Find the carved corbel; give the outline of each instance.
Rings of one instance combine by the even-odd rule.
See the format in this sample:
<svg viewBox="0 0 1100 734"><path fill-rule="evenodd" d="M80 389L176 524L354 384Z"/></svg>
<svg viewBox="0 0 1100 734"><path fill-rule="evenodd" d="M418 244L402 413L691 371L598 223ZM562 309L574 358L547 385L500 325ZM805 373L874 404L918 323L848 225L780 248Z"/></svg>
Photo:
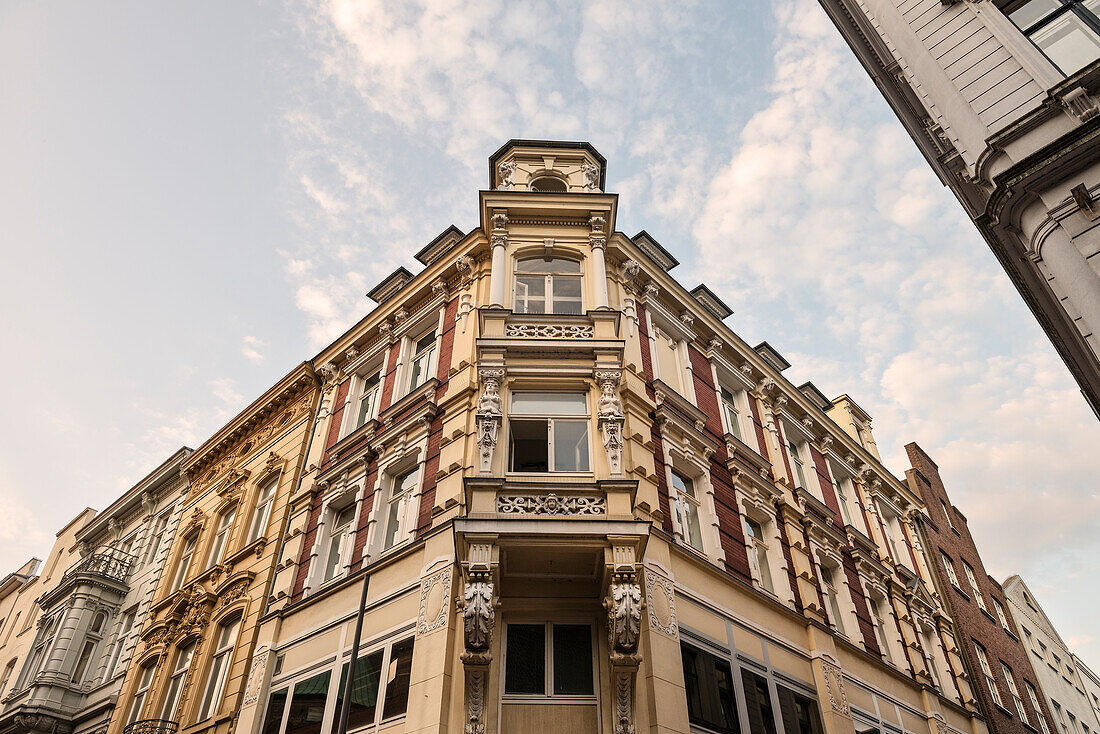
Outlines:
<svg viewBox="0 0 1100 734"><path fill-rule="evenodd" d="M465 717L463 734L484 734L486 722L486 699L489 670L492 660L491 649L492 635L495 624L495 609L498 603L493 579L492 546L487 544L473 544L470 549L470 559L464 566L466 577L463 594L459 604L463 620L463 631L464 651L461 657L465 676L465 688L464 695Z"/></svg>
<svg viewBox="0 0 1100 734"><path fill-rule="evenodd" d="M637 671L640 663L638 648L641 618L643 603L637 572L632 564L615 564L605 604L608 614L611 674L614 702L614 734L635 734L635 692Z"/></svg>
<svg viewBox="0 0 1100 734"><path fill-rule="evenodd" d="M503 415L503 403L499 393L499 385L505 374L505 369L484 367L477 370L482 386L482 392L478 400L475 416L477 425L477 441L480 459L480 473L487 474L491 472L493 454L499 440L499 431Z"/></svg>

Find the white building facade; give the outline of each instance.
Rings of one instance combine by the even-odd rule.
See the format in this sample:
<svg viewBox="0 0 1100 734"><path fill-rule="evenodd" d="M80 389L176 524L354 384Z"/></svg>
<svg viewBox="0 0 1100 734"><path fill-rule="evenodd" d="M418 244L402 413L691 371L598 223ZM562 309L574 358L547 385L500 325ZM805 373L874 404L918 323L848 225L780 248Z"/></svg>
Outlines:
<svg viewBox="0 0 1100 734"><path fill-rule="evenodd" d="M1054 717L1054 723L1058 730L1055 734L1094 734L1100 730L1097 706L1090 697L1086 679L1094 676L1068 648L1021 577L1016 574L1005 581L1002 587L1005 593L1009 609L1023 638L1023 643L1030 653L1032 665Z"/></svg>
<svg viewBox="0 0 1100 734"><path fill-rule="evenodd" d="M1100 412L1100 216L1100 4L1095 0L819 0L943 183L952 189L1071 370L1094 411Z"/></svg>

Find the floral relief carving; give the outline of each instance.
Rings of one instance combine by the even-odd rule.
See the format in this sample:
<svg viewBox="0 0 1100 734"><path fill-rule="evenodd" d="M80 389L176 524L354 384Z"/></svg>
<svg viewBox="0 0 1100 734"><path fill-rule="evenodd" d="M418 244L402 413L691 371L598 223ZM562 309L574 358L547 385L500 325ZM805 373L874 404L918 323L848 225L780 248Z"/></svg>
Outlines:
<svg viewBox="0 0 1100 734"><path fill-rule="evenodd" d="M244 695L242 705L246 706L257 703L268 663L271 653L270 651L264 651L253 657Z"/></svg>
<svg viewBox="0 0 1100 734"><path fill-rule="evenodd" d="M678 638L678 627L675 608L675 593L672 581L650 570L646 570L647 605L650 627L674 639Z"/></svg>
<svg viewBox="0 0 1100 734"><path fill-rule="evenodd" d="M850 708L844 688L842 671L838 665L822 658L821 662L826 684L826 690L830 705L833 711L844 716L850 716Z"/></svg>
<svg viewBox="0 0 1100 734"><path fill-rule="evenodd" d="M591 338L594 334L594 327L589 324L554 324L532 323L510 323L506 325L505 336L515 338Z"/></svg>
<svg viewBox="0 0 1100 734"><path fill-rule="evenodd" d="M498 495L497 500L497 511L502 514L523 514L577 516L594 516L605 515L607 510L605 497L592 495L572 496L560 496L554 493L549 493L544 495L525 494L515 495Z"/></svg>
<svg viewBox="0 0 1100 734"><path fill-rule="evenodd" d="M641 590L634 574L617 574L611 584L608 597L605 603L608 611L609 639L612 649L618 653L633 654L637 651L640 628L642 603L641 598Z"/></svg>
<svg viewBox="0 0 1100 734"><path fill-rule="evenodd" d="M489 579L477 578L467 582L465 586L463 606L464 638L467 653L488 653L492 631L495 621L494 584Z"/></svg>

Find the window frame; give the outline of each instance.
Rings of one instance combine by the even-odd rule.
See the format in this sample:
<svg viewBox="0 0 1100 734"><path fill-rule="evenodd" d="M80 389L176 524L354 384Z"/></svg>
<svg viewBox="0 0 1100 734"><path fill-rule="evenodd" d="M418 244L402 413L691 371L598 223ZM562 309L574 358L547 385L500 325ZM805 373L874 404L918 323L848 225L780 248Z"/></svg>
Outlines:
<svg viewBox="0 0 1100 734"><path fill-rule="evenodd" d="M980 671L985 680L987 691L989 692L994 703L1004 710L1004 703L999 691L993 671L989 662L986 649L975 641L974 643L975 655L978 658Z"/></svg>
<svg viewBox="0 0 1100 734"><path fill-rule="evenodd" d="M941 559L944 564L946 574L950 583L957 589L962 591L956 571L954 567L954 562L944 551L940 550Z"/></svg>
<svg viewBox="0 0 1100 734"><path fill-rule="evenodd" d="M758 586L769 594L776 595L774 579L772 572L772 561L769 552L768 535L765 522L761 522L747 514L743 518L748 543L750 567L757 575ZM759 531L759 535L751 528L754 524Z"/></svg>
<svg viewBox="0 0 1100 734"><path fill-rule="evenodd" d="M234 524L235 524L238 506L235 502L233 505L225 509L217 516L218 520L208 553L206 569L211 568L223 562L228 554L228 549Z"/></svg>
<svg viewBox="0 0 1100 734"><path fill-rule="evenodd" d="M378 417L382 393L385 382L385 362L375 364L372 368L359 371L354 378L354 396L350 401L348 421L344 434L349 434ZM370 406L366 413L363 412L363 403L369 396ZM371 380L377 381L367 389Z"/></svg>
<svg viewBox="0 0 1100 734"><path fill-rule="evenodd" d="M1010 16L1028 4L1032 0L1023 0L1019 2L1000 3L999 8L1011 25L1019 31L1050 63L1065 79L1072 76L1099 60L1100 55L1079 68L1064 70L1033 37L1053 25L1061 18L1067 15L1073 15L1089 31L1093 34L1093 39L1100 48L1100 18L1091 10L1083 6L1087 0L1053 0L1059 7L1049 11L1026 27L1021 27Z"/></svg>
<svg viewBox="0 0 1100 734"><path fill-rule="evenodd" d="M115 640L109 658L104 680L110 680L117 671L124 646L136 620L137 608L136 606L120 614Z"/></svg>
<svg viewBox="0 0 1100 734"><path fill-rule="evenodd" d="M388 470L384 474L386 486L384 495L385 501L380 504L379 511L382 515L382 520L379 524L381 536L379 544L379 553L387 553L403 545L413 539L416 523L409 523L412 518L418 519L418 508L412 507L422 485L422 471L423 461L411 466L407 465ZM396 527L392 543L388 542L391 523L391 512L395 502L399 502L395 523ZM410 477L411 484L397 494L398 480Z"/></svg>
<svg viewBox="0 0 1100 734"><path fill-rule="evenodd" d="M140 720L146 703L158 665L158 659L154 658L140 666L140 670L131 701L127 724L128 725Z"/></svg>
<svg viewBox="0 0 1100 734"><path fill-rule="evenodd" d="M518 616L506 619L503 625L501 644L501 664L499 676L500 698L501 705L531 703L551 704L555 703L592 704L599 710L601 693L601 681L599 667L599 642L597 626L592 618L565 616L558 618ZM592 694L558 694L554 692L554 660L553 636L554 626L583 626L589 629L590 654L592 667ZM541 625L543 629L543 651L544 657L543 680L543 693L506 693L508 656L507 651L508 628L513 625Z"/></svg>
<svg viewBox="0 0 1100 734"><path fill-rule="evenodd" d="M353 550L352 533L358 526L359 503L354 501L338 505L329 502L324 511L327 519L324 535L324 557L320 565L320 586L325 585L343 577L347 564L345 560L350 561L349 551ZM345 513L349 513L346 523L339 525L335 524ZM334 551L336 555L336 565L330 565Z"/></svg>
<svg viewBox="0 0 1100 734"><path fill-rule="evenodd" d="M407 356L403 378L404 390L402 397L411 393L436 376L442 330L436 318L427 328L414 332L417 336L406 335L406 344L404 349ZM421 358L426 359L426 364L419 376L415 371L415 365ZM431 344L417 351L417 345L426 340L429 336L433 337Z"/></svg>
<svg viewBox="0 0 1100 734"><path fill-rule="evenodd" d="M817 493L811 491L805 472L805 465L801 453L801 448L805 443L796 443L795 439L789 435L786 435L787 447L786 447L791 460L791 470L792 474L791 478L796 488L800 488L816 495Z"/></svg>
<svg viewBox="0 0 1100 734"><path fill-rule="evenodd" d="M180 554L175 563L168 593L173 594L181 589L189 574L191 566L194 561L194 555L197 549L199 535L197 531L183 539L184 541Z"/></svg>
<svg viewBox="0 0 1100 734"><path fill-rule="evenodd" d="M203 721L217 714L223 699L225 687L233 661L236 644L244 618L238 614L218 622L215 646L211 653L203 692L199 702L197 721ZM223 635L228 635L223 644Z"/></svg>
<svg viewBox="0 0 1100 734"><path fill-rule="evenodd" d="M841 608L840 588L846 586L843 567L839 565L826 565L819 559L818 565L822 583L822 593L826 598L826 603L829 608L830 620L837 633L846 638L850 637L845 618L845 610ZM840 575L840 584L836 581Z"/></svg>
<svg viewBox="0 0 1100 734"><path fill-rule="evenodd" d="M510 475L523 476L589 476L593 474L592 409L589 391L585 389L574 390L510 390L506 404L508 408L507 422L508 430L507 442L508 449L506 473ZM547 468L545 472L533 471L524 471L514 468L514 434L513 421L533 421L545 420L547 424ZM574 470L555 470L556 459L554 425L560 422L584 424L585 433L587 468ZM530 394L545 396L562 395L582 396L584 400L584 413L545 413L539 414L518 412L515 407L515 397Z"/></svg>
<svg viewBox="0 0 1100 734"><path fill-rule="evenodd" d="M246 542L246 546L250 545L266 535L267 528L269 524L281 475L277 473L259 485L255 507L252 514L252 520ZM270 492L264 499L269 488Z"/></svg>
<svg viewBox="0 0 1100 734"><path fill-rule="evenodd" d="M739 397L747 392L742 389L732 390L724 384L718 383L717 389L720 415L725 432L732 435L740 441L745 442L745 433L741 422L741 418L744 408L739 403Z"/></svg>
<svg viewBox="0 0 1100 734"><path fill-rule="evenodd" d="M1028 681L1024 679L1024 685L1036 714L1042 734L1050 734L1046 719L1041 707L1037 693L1033 685Z"/></svg>
<svg viewBox="0 0 1100 734"><path fill-rule="evenodd" d="M196 640L192 639L184 644L176 647L176 658L169 676L165 683L165 695L161 705L161 712L160 719L165 720L176 721L180 711L180 705L187 674L194 659L194 654L198 646ZM178 688L172 688L178 681ZM186 660L185 664L181 667L181 663ZM172 710L169 712L170 701ZM174 695L175 701L171 701Z"/></svg>
<svg viewBox="0 0 1100 734"><path fill-rule="evenodd" d="M962 563L967 580L976 602L979 608L988 614L988 610L983 596L978 584L973 568L963 559Z"/></svg>
<svg viewBox="0 0 1100 734"><path fill-rule="evenodd" d="M512 313L523 315L541 315L580 316L585 314L585 262L583 257L572 257L556 251L548 258L542 255L519 255L512 259ZM523 296L525 309L519 311L520 298L519 289L521 277L544 276L544 287L542 301L544 308L542 312L525 310L530 299L529 295ZM567 279L571 281L575 279L578 283L579 297L574 300L571 296L562 300L568 303L577 302L577 312L559 311L554 307L557 301L554 296L554 279ZM519 268L521 263L537 261L550 262L556 260L576 263L578 268L576 273L556 272L550 269L521 272Z"/></svg>
<svg viewBox="0 0 1100 734"><path fill-rule="evenodd" d="M1018 715L1022 722L1030 726L1031 723L1025 708L1017 686L1014 679L1012 669L1000 660L1003 675L1004 674L1009 692L1012 698Z"/></svg>
<svg viewBox="0 0 1100 734"><path fill-rule="evenodd" d="M673 517L676 534L681 543L706 554L706 546L703 530L704 526L703 504L696 487L701 476L689 476L683 471L671 465L668 467L670 504L674 507ZM690 521L685 524L685 517L690 518L693 514L698 531L697 545L689 536L693 534ZM675 481L679 478L684 486L682 491Z"/></svg>

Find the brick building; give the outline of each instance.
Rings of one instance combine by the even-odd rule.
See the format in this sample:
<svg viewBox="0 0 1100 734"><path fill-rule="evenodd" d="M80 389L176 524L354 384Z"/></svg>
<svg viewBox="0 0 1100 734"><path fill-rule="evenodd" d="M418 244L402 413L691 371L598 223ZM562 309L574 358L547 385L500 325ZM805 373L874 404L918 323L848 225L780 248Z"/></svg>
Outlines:
<svg viewBox="0 0 1100 734"><path fill-rule="evenodd" d="M990 730L996 734L1058 734L1059 728L1051 728L1051 718L1018 628L1009 612L1005 594L1000 584L988 575L969 530L965 516L950 502L936 463L916 444L911 442L906 448L912 468L905 473L910 487L922 497L927 511L923 524L941 595L954 620L974 689L986 714Z"/></svg>

